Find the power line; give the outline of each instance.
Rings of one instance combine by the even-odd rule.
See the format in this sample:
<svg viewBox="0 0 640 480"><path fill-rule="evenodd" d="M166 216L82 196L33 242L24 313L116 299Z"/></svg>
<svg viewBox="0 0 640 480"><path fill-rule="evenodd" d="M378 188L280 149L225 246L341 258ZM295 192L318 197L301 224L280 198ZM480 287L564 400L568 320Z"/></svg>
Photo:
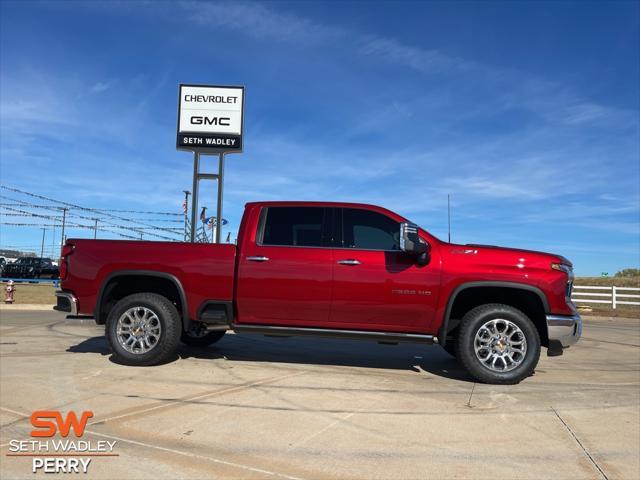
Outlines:
<svg viewBox="0 0 640 480"><path fill-rule="evenodd" d="M162 231L176 235L174 229L165 227L161 227L144 222L138 219L133 219L109 213L105 210L94 209L81 206L67 202L57 200L41 195L4 185L0 185L2 189L40 199L48 202L52 202L72 208L84 211L105 215L111 218L129 223L138 224L135 226L123 226L108 222L101 218L101 222L116 228L123 228L137 233L141 235L144 234L165 240L175 241L178 239L155 233L142 231L137 227L140 225L150 227L154 230ZM85 217L79 216L79 218L89 219L95 222L95 217ZM53 208L61 209L61 207L54 206ZM17 200L22 203L29 203L23 201ZM110 231L103 228L102 231Z"/></svg>
<svg viewBox="0 0 640 480"><path fill-rule="evenodd" d="M20 206L32 208L36 209L40 209L57 210L61 211L65 208L61 207L48 205L38 205L27 202L20 202L14 199L10 199L16 203L0 203L0 207L15 207ZM183 219L149 218L143 218L141 219L133 219L136 220L141 220L151 222L174 223L183 223ZM137 213L147 213L162 214L161 212L134 212ZM9 198L5 196L0 195L0 199L1 198L9 199ZM181 217L183 216L180 214L175 214ZM70 214L74 216L77 216L77 214ZM175 215L173 214L166 214L169 215Z"/></svg>
<svg viewBox="0 0 640 480"><path fill-rule="evenodd" d="M24 226L40 228L44 227L49 228L54 228L58 226L58 224L32 223L6 222L1 221L0 225L26 227ZM129 235L107 228L102 227L100 230L104 232L112 233L124 238L137 240L140 238ZM74 222L67 222L67 226L74 228L95 230L95 225L90 225L78 224ZM114 225L113 228L126 230L130 230L129 227ZM147 231L141 233L151 235ZM176 228L177 232L183 229Z"/></svg>
<svg viewBox="0 0 640 480"><path fill-rule="evenodd" d="M183 217L183 214L179 213L156 211L120 210L122 209L99 209L84 207L53 199L37 194L25 191L15 188L2 185L0 188L18 193L23 194L44 200L67 205L67 206L75 208L100 212L130 213L143 214L152 214ZM49 208L51 207L45 205L41 207ZM10 199L18 202L21 200ZM7 198L9 197L4 197L0 195L0 198ZM54 207L55 208L62 208L60 207Z"/></svg>

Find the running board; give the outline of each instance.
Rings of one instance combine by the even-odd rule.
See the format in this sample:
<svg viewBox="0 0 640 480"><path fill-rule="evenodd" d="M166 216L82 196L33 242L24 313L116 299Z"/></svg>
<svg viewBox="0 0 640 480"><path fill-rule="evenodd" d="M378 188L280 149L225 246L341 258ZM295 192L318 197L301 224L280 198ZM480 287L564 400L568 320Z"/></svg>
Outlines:
<svg viewBox="0 0 640 480"><path fill-rule="evenodd" d="M230 327L237 333L255 333L273 336L310 336L336 338L358 340L371 340L381 342L414 343L431 344L438 343L437 337L431 335L407 333L383 332L351 330L326 329L316 328L305 328L270 326L254 325L244 325L234 324Z"/></svg>

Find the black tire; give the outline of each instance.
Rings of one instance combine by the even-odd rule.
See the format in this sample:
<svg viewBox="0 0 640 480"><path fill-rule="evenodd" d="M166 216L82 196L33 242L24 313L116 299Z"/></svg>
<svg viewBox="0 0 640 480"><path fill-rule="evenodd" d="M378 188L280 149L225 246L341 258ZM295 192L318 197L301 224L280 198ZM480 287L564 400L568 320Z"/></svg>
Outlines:
<svg viewBox="0 0 640 480"><path fill-rule="evenodd" d="M198 322L191 322L191 327L190 331L182 331L181 340L184 344L197 347L206 347L221 340L227 331L224 330L211 331L207 332L201 329L205 328Z"/></svg>
<svg viewBox="0 0 640 480"><path fill-rule="evenodd" d="M119 363L134 366L151 366L170 360L175 354L182 330L180 317L175 307L166 297L153 293L138 293L127 296L116 303L109 313L106 323L106 338L113 355L113 359ZM144 353L133 353L125 349L118 338L117 329L119 319L125 312L136 307L145 308L151 311L157 318L161 326L159 337L152 347Z"/></svg>
<svg viewBox="0 0 640 480"><path fill-rule="evenodd" d="M541 345L539 333L531 320L521 311L513 307L502 304L485 304L477 307L468 312L462 320L456 344L456 357L463 367L478 381L491 384L515 384L532 375L539 360ZM474 348L476 335L487 322L498 319L510 322L519 328L526 341L526 351L522 357L515 353L516 358L520 358L520 362L513 370L503 371L495 371L489 365L485 365L477 356Z"/></svg>

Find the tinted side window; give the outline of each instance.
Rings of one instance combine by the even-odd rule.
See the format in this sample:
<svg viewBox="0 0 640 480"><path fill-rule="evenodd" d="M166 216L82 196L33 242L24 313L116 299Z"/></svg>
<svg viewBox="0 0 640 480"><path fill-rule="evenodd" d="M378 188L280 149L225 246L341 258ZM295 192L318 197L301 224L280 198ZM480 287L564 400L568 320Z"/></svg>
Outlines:
<svg viewBox="0 0 640 480"><path fill-rule="evenodd" d="M343 246L349 248L383 250L399 250L399 223L384 215L372 211L353 209L343 209Z"/></svg>
<svg viewBox="0 0 640 480"><path fill-rule="evenodd" d="M267 210L262 240L263 245L305 246L314 247L323 246L323 222L325 213L325 209L320 207L269 207Z"/></svg>

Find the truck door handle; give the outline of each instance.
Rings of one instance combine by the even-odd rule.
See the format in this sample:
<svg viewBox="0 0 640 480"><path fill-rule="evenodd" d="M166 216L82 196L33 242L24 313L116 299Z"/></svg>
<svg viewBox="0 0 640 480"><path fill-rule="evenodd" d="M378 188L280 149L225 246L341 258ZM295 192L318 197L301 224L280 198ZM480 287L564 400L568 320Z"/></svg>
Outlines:
<svg viewBox="0 0 640 480"><path fill-rule="evenodd" d="M249 261L258 262L264 262L269 261L269 258L265 256L248 256L245 258Z"/></svg>
<svg viewBox="0 0 640 480"><path fill-rule="evenodd" d="M350 266L360 265L361 263L359 260L355 259L345 259L337 262L338 264L345 265L352 265Z"/></svg>

